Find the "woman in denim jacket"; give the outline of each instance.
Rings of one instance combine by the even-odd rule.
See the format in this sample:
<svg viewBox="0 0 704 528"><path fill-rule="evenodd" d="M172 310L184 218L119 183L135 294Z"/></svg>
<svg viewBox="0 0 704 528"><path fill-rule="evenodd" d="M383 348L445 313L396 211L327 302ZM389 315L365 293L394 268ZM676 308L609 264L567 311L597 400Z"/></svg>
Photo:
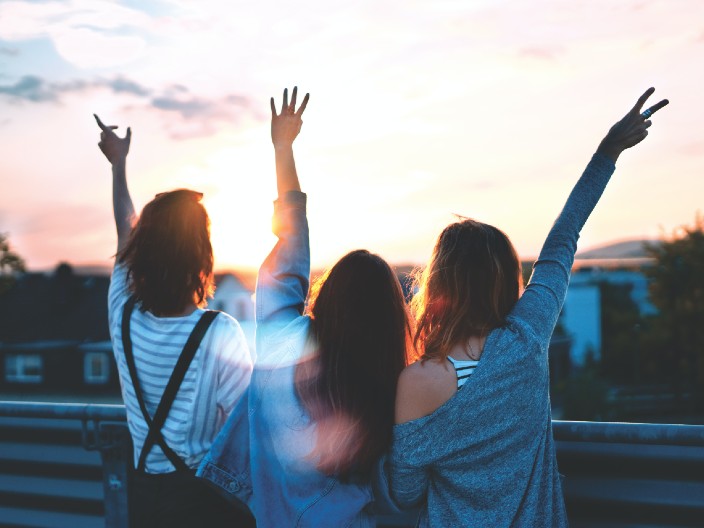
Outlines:
<svg viewBox="0 0 704 528"><path fill-rule="evenodd" d="M235 410L198 473L250 506L259 527L374 527L373 503L382 500L386 485L377 486L378 493L373 492L372 480L382 475L377 461L391 444L396 380L406 364L406 349L410 329L403 295L397 278L384 259L360 249L344 256L314 286L306 309L310 269L308 225L306 215L306 195L301 192L295 166L292 145L302 126L301 116L307 105L308 94L296 112L296 87L290 103L284 90L282 111L278 115L272 97L272 139L275 149L278 199L275 203L273 230L279 240L260 268L256 291L257 357L246 404Z"/></svg>

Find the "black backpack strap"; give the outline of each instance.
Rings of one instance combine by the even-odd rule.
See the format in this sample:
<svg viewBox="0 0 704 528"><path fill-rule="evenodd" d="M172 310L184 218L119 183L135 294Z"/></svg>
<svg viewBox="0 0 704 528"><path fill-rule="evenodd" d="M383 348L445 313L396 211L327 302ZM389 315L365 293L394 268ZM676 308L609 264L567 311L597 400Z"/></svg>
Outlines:
<svg viewBox="0 0 704 528"><path fill-rule="evenodd" d="M122 339L125 356L134 391L144 418L149 430L141 453L137 470L144 472L146 463L146 457L155 443L159 445L165 455L177 470L188 470L187 466L183 461L166 443L161 433L161 429L165 421L179 387L204 335L212 322L219 312L215 311L206 311L194 328L181 354L159 404L153 421L148 412L143 398L140 381L137 374L132 347L130 332L130 318L137 300L131 296L123 308L122 327Z"/></svg>
<svg viewBox="0 0 704 528"><path fill-rule="evenodd" d="M141 385L136 370L136 366L134 360L130 331L131 321L131 317L136 301L135 297L131 296L125 304L123 309L122 322L121 326L123 349L134 391L144 418L149 427L152 421L145 404L142 396Z"/></svg>
<svg viewBox="0 0 704 528"><path fill-rule="evenodd" d="M132 345L130 330L131 315L137 300L133 297L130 297L125 305L123 310L122 327L122 336L123 348L133 388L145 421L150 431L152 426L152 419L148 412L143 398L140 381L137 375L136 366L134 359ZM175 467L180 468L185 465L178 455L170 449L161 436L156 439L164 454ZM140 471L144 470L143 466Z"/></svg>
<svg viewBox="0 0 704 528"><path fill-rule="evenodd" d="M184 471L189 469L185 462L169 448L166 444L161 431L180 386L202 340L211 324L219 312L215 311L205 311L191 333L177 362L173 372L168 382L156 411L148 432L140 457L137 469L144 472L146 464L146 457L156 442L159 445L177 470ZM179 463L175 463L164 448L165 445Z"/></svg>

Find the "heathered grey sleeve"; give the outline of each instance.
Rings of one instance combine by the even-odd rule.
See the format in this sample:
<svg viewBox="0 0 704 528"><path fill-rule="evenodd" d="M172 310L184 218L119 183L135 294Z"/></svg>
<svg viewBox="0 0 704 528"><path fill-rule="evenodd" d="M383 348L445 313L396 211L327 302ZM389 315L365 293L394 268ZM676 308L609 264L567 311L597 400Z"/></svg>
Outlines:
<svg viewBox="0 0 704 528"><path fill-rule="evenodd" d="M614 162L603 155L595 154L570 194L564 207L551 229L538 258L533 267L533 272L527 287L511 313L511 317L521 319L528 323L540 341L547 344L554 329L566 295L580 231L600 198L615 168Z"/></svg>
<svg viewBox="0 0 704 528"><path fill-rule="evenodd" d="M401 510L405 509L409 509L420 504L425 500L429 483L428 469L419 465L411 465L405 464L398 460L394 460L393 463L387 464L387 470L389 473L389 485L390 497L395 505Z"/></svg>

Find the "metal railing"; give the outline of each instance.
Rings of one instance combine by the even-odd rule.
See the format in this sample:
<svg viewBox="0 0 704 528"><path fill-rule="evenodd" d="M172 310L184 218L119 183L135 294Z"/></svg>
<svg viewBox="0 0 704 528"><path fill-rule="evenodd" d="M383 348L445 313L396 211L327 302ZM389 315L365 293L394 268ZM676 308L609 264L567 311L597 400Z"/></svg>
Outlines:
<svg viewBox="0 0 704 528"><path fill-rule="evenodd" d="M0 526L54 527L91 528L101 526L108 528L120 528L129 526L128 488L132 461L132 446L123 405L65 404L32 402L0 402L0 522Z"/></svg>
<svg viewBox="0 0 704 528"><path fill-rule="evenodd" d="M132 453L124 406L114 405L0 402L0 526L115 528L129 526L128 493ZM704 426L556 421L553 426L560 471L566 476L562 486L572 527L636 526L665 527L704 526ZM414 514L396 516L379 516L379 526L413 526Z"/></svg>

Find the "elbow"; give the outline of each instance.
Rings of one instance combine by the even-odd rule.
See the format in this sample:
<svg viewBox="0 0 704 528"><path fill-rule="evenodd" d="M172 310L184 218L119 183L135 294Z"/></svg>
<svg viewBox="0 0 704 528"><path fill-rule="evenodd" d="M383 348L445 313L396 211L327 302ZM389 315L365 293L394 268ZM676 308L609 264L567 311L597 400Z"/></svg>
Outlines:
<svg viewBox="0 0 704 528"><path fill-rule="evenodd" d="M396 506L401 510L409 510L414 509L420 506L425 498L425 493L417 490L408 490L401 492L397 490L392 490L391 496Z"/></svg>

